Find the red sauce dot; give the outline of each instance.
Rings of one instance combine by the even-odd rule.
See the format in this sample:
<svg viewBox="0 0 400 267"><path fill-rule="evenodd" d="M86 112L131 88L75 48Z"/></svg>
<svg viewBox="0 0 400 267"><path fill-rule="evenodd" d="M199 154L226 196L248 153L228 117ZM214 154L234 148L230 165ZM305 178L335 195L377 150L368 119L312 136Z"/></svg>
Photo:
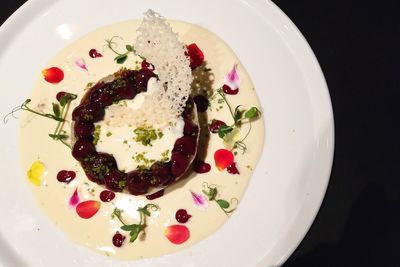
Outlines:
<svg viewBox="0 0 400 267"><path fill-rule="evenodd" d="M223 90L225 94L234 95L236 95L237 94L239 90L238 88L236 89L231 89L229 86L225 84L224 86L223 84Z"/></svg>
<svg viewBox="0 0 400 267"><path fill-rule="evenodd" d="M76 173L73 171L62 170L58 172L57 177L58 182L69 183L76 177Z"/></svg>
<svg viewBox="0 0 400 267"><path fill-rule="evenodd" d="M126 237L117 231L114 235L112 239L113 245L116 247L120 247L122 246L124 241L126 238Z"/></svg>
<svg viewBox="0 0 400 267"><path fill-rule="evenodd" d="M219 128L222 126L226 126L226 123L222 121L214 119L213 119L210 124L209 127L210 132L213 133L217 133Z"/></svg>
<svg viewBox="0 0 400 267"><path fill-rule="evenodd" d="M91 49L89 52L89 56L92 58L102 57L104 56L95 49Z"/></svg>
<svg viewBox="0 0 400 267"><path fill-rule="evenodd" d="M107 190L103 190L100 194L100 197L101 201L105 202L109 202L113 200L115 197L115 193L111 191Z"/></svg>
<svg viewBox="0 0 400 267"><path fill-rule="evenodd" d="M211 169L211 165L201 160L197 159L195 159L194 163L193 168L196 173L206 173L210 171Z"/></svg>
<svg viewBox="0 0 400 267"><path fill-rule="evenodd" d="M180 223L186 223L192 216L188 214L186 210L184 209L180 209L176 212L175 216L176 220Z"/></svg>
<svg viewBox="0 0 400 267"><path fill-rule="evenodd" d="M68 92L61 91L57 93L56 97L57 101L61 101L59 100L67 94L67 93Z"/></svg>
<svg viewBox="0 0 400 267"><path fill-rule="evenodd" d="M236 163L234 162L228 166L227 169L228 173L233 174L240 174L236 166Z"/></svg>
<svg viewBox="0 0 400 267"><path fill-rule="evenodd" d="M161 190L160 190L152 194L148 195L146 195L146 197L148 200L152 200L162 197L164 194L164 189L163 189Z"/></svg>

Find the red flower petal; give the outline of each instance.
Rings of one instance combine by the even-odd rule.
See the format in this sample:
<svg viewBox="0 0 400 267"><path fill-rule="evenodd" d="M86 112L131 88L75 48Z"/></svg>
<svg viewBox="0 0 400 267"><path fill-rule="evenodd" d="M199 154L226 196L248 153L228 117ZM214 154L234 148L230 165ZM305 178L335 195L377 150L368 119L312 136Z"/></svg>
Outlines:
<svg viewBox="0 0 400 267"><path fill-rule="evenodd" d="M79 216L84 219L88 219L94 216L98 211L101 205L102 204L98 201L93 200L90 200L79 203L76 207L76 211Z"/></svg>
<svg viewBox="0 0 400 267"><path fill-rule="evenodd" d="M187 46L187 51L186 55L189 56L190 60L190 68L193 69L194 69L199 66L204 62L204 55L203 53L195 43L193 43Z"/></svg>
<svg viewBox="0 0 400 267"><path fill-rule="evenodd" d="M221 171L228 167L230 165L234 162L234 156L232 152L226 149L218 149L214 154L214 158L216 167Z"/></svg>
<svg viewBox="0 0 400 267"><path fill-rule="evenodd" d="M186 226L182 225L170 225L165 229L164 234L171 243L176 244L181 244L187 240L188 240L190 236L190 232L188 228Z"/></svg>
<svg viewBox="0 0 400 267"><path fill-rule="evenodd" d="M56 67L52 67L47 69L42 70L42 74L47 82L55 84L60 82L62 81L64 77L64 73L63 72L60 68Z"/></svg>

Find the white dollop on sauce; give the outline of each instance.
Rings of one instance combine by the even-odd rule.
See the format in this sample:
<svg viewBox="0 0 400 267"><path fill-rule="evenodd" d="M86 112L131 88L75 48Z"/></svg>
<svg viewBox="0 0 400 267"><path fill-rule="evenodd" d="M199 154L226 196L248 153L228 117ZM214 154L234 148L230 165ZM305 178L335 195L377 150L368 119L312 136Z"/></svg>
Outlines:
<svg viewBox="0 0 400 267"><path fill-rule="evenodd" d="M160 90L156 78L151 78L148 83L147 91L137 94L133 100L124 100L121 103L113 105L113 111L106 107L104 119L96 124L100 127L100 132L99 139L96 146L96 151L112 154L116 160L119 170L131 171L135 169L140 165L143 165L143 161L134 160L137 155L143 155L146 159L154 161L164 160L168 161L170 157L175 141L183 136L184 121L182 117L178 117L176 121L172 123L166 123L162 125L152 125L152 128L158 133L163 134L148 145L144 145L140 142L136 141L136 135L133 131L141 125L135 125L128 122L114 124L118 117L123 117L127 113L133 113L143 107L146 98L154 95ZM114 123L110 124L112 120Z"/></svg>

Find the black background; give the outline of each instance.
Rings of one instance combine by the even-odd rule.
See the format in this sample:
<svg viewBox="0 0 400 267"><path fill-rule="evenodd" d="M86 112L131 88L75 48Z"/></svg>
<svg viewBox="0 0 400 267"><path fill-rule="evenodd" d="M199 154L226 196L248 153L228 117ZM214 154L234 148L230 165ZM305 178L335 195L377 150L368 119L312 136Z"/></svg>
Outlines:
<svg viewBox="0 0 400 267"><path fill-rule="evenodd" d="M400 266L399 256L400 252L400 213L399 134L396 129L400 119L398 108L400 84L400 7L399 0L366 1L290 0L273 0L277 5L292 19L310 44L319 61L327 81L333 105L335 121L335 152L334 163L328 190L320 211L310 230L298 248L286 263L287 267L302 266ZM0 12L0 23L4 22L25 0L2 0Z"/></svg>

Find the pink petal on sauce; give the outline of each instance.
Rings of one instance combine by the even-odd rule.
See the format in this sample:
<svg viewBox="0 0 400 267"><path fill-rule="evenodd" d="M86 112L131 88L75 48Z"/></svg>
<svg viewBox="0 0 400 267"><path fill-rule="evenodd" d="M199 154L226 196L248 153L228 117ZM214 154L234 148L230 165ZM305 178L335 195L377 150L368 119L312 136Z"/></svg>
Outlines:
<svg viewBox="0 0 400 267"><path fill-rule="evenodd" d="M70 207L75 207L79 204L80 200L77 189L79 188L76 188L72 196L70 197L69 202Z"/></svg>
<svg viewBox="0 0 400 267"><path fill-rule="evenodd" d="M235 64L231 70L225 75L224 79L224 83L229 86L232 90L238 89L239 88L240 80L239 76L237 72L237 64Z"/></svg>
<svg viewBox="0 0 400 267"><path fill-rule="evenodd" d="M88 71L87 66L86 68L86 64L84 60L85 59L80 58L75 60L75 65L80 68L85 70Z"/></svg>
<svg viewBox="0 0 400 267"><path fill-rule="evenodd" d="M192 196L193 201L196 206L201 209L206 209L208 206L208 202L205 196L196 193L192 191L190 191Z"/></svg>

